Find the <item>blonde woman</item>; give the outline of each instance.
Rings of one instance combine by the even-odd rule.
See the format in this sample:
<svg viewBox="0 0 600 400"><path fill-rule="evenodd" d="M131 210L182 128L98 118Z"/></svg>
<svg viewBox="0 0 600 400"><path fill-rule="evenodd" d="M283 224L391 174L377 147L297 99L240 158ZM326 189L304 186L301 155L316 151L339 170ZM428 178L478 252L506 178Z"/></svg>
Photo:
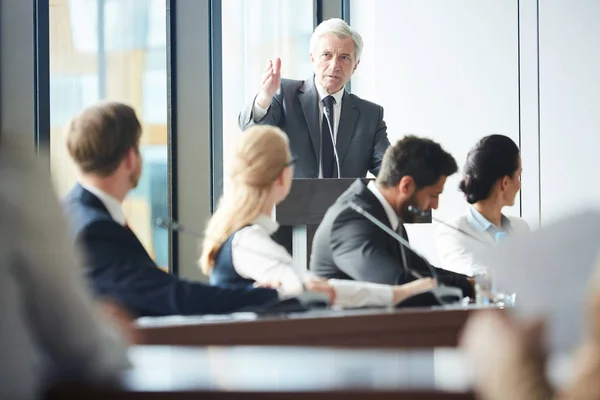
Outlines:
<svg viewBox="0 0 600 400"><path fill-rule="evenodd" d="M292 258L285 248L274 241L271 236L278 228L277 222L271 217L274 206L284 200L289 193L292 183L294 160L291 156L286 135L278 127L261 125L248 129L237 143L231 162L228 179L230 184L220 202L217 210L207 225L200 264L204 273L210 276L211 284L234 286L255 284L276 286L282 296L297 295L305 289L320 291L333 290L334 304L344 307L391 306L414 294L433 288L436 284L431 278L425 278L400 286L394 286L346 280L324 280L307 273L296 272L292 264Z"/></svg>

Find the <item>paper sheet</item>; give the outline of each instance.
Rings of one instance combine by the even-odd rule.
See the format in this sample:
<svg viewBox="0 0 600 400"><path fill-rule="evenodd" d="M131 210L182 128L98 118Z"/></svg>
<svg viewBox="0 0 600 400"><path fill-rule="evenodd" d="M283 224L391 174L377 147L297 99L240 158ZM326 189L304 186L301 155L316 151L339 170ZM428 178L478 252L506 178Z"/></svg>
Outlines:
<svg viewBox="0 0 600 400"><path fill-rule="evenodd" d="M499 289L517 293L515 313L522 318L529 318L533 316L543 316L547 318L548 336L550 348L561 351L570 351L580 343L587 303L591 289L591 285L598 265L600 245L600 212L590 211L570 216L563 220L547 226L525 237L511 239L493 248L484 256L494 275L494 279Z"/></svg>

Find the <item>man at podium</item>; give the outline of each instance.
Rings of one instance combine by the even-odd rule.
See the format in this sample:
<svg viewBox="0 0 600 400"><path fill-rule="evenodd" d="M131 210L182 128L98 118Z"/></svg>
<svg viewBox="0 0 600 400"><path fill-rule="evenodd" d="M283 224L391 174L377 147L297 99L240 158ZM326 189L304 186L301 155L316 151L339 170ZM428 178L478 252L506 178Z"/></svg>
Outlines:
<svg viewBox="0 0 600 400"><path fill-rule="evenodd" d="M297 161L293 178L352 178L365 177L368 171L376 176L379 172L383 155L389 144L386 125L383 119L383 108L345 91L344 86L350 79L359 64L363 43L360 35L341 19L330 19L321 23L315 30L310 41L310 58L315 74L306 80L281 79L279 58L269 61L262 76L260 91L253 101L240 113L238 123L242 131L255 124L265 124L279 126L288 136L291 150Z"/></svg>

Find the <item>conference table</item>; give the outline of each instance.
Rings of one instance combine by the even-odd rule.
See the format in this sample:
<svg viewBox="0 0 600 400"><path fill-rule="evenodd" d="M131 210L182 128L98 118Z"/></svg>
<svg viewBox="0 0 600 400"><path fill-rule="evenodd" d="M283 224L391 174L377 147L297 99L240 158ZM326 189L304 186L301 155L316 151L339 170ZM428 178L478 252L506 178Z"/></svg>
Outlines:
<svg viewBox="0 0 600 400"><path fill-rule="evenodd" d="M271 315L260 315L253 313L240 313L220 316L141 318L136 323L138 344L149 345L225 346L270 345L376 348L407 348L456 347L462 329L469 315L481 308L474 306L453 306L444 308L425 308L403 309L385 308L345 310L317 310L298 313L291 313ZM502 308L489 308L497 312L504 312Z"/></svg>
<svg viewBox="0 0 600 400"><path fill-rule="evenodd" d="M45 400L82 399L91 400L108 398L116 400L143 399L317 399L451 399L458 400L475 399L472 390L472 371L460 349L439 348L406 350L390 349L352 349L252 346L244 347L135 346L128 351L133 367L109 383L90 385L70 383L57 386L48 393ZM552 381L559 387L567 377L570 361L567 357L550 357L549 370L560 379Z"/></svg>

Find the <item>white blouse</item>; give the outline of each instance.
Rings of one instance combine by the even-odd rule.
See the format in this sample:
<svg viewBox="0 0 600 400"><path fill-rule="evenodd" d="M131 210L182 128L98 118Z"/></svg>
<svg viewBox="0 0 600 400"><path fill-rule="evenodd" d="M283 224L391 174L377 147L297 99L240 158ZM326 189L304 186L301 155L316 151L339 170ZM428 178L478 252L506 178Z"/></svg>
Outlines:
<svg viewBox="0 0 600 400"><path fill-rule="evenodd" d="M271 236L279 227L278 223L266 215L261 215L253 221L252 225L244 228L237 232L232 241L232 259L234 267L237 273L244 278L253 280L259 284L279 283L278 291L283 295L296 295L304 291L304 283L313 276L308 272L297 271L293 266L292 258L285 248L274 241ZM390 306L393 302L393 293L392 286L373 283L331 279L327 281L334 287L336 294L335 304L343 307Z"/></svg>

